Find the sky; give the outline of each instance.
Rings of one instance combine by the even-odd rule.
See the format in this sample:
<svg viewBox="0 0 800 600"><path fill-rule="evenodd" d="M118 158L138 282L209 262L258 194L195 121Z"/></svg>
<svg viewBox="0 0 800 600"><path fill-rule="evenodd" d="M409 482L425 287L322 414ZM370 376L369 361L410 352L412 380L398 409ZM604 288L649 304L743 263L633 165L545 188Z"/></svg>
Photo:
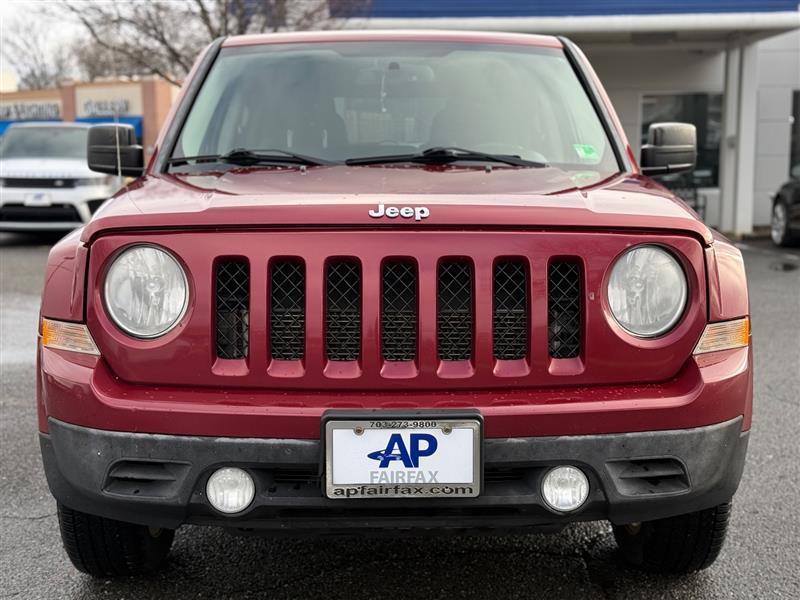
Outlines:
<svg viewBox="0 0 800 600"><path fill-rule="evenodd" d="M17 28L24 27L29 20L36 18L32 12L46 4L55 4L46 0L0 0L0 48L2 48L5 37L9 32L13 32ZM71 23L60 22L57 26L48 27L48 39L53 45L68 43L76 36L79 30L78 26ZM4 55L0 51L0 72L13 70L7 63Z"/></svg>

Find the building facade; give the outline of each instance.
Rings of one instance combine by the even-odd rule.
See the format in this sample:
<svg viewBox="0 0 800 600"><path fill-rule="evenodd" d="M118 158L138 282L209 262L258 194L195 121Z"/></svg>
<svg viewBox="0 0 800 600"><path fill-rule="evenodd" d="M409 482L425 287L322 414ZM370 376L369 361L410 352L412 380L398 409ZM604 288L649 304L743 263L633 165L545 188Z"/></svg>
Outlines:
<svg viewBox="0 0 800 600"><path fill-rule="evenodd" d="M92 123L119 122L132 125L140 141L148 152L152 149L161 127L179 88L159 78L145 78L135 81L100 81L88 83L67 83L58 88L42 90L29 90L0 93L0 136L11 123L30 121L74 121Z"/></svg>
<svg viewBox="0 0 800 600"><path fill-rule="evenodd" d="M797 0L584 0L408 0L372 0L368 17L348 20L346 27L393 28L454 28L568 35L583 48L607 89L634 149L638 153L650 122L677 120L695 123L698 130L699 155L698 168L688 181L674 182L676 187L692 190L704 219L710 224L734 235L748 234L770 222L771 196L790 176L791 167L800 163L800 8Z"/></svg>

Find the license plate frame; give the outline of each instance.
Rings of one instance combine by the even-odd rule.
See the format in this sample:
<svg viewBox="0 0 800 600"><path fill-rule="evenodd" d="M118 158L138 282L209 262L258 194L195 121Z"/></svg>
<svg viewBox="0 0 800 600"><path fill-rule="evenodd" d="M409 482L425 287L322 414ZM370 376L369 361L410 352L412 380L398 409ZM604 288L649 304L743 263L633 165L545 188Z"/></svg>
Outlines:
<svg viewBox="0 0 800 600"><path fill-rule="evenodd" d="M483 485L483 420L479 411L452 411L363 411L329 411L323 415L321 437L322 441L323 493L329 499L367 500L378 499L442 499L473 498L480 495ZM437 438L437 442L445 437L444 429L449 428L451 433L457 433L451 440L460 440L462 444L448 440L450 455L464 447L465 436L469 435L471 455L459 458L462 471L466 463L471 463L471 481L467 482L442 480L434 483L385 481L381 483L359 482L343 482L341 477L335 482L334 431L350 430L355 434L358 427L362 429L363 444L377 436L366 432L378 432L377 439L382 435L388 440L391 433L400 433L403 440L409 441L411 433L424 432ZM400 468L397 459L392 459L390 467L397 467L389 470L409 472L408 468Z"/></svg>

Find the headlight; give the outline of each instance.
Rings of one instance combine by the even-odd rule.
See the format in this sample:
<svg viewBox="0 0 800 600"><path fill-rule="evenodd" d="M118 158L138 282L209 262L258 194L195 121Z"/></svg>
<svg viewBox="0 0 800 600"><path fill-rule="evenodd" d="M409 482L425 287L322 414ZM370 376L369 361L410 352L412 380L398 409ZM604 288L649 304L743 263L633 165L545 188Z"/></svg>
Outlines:
<svg viewBox="0 0 800 600"><path fill-rule="evenodd" d="M669 331L678 321L682 315L687 301L687 280L679 263L669 252L657 246L646 245L633 248L618 258L613 267L608 285L608 299L613 316L620 326L637 337L656 337Z"/></svg>
<svg viewBox="0 0 800 600"><path fill-rule="evenodd" d="M182 268L172 255L158 247L141 245L127 248L114 260L106 275L104 291L106 308L113 321L124 331L136 337L151 338L165 334L176 325L185 312L188 304L188 288L186 276Z"/></svg>

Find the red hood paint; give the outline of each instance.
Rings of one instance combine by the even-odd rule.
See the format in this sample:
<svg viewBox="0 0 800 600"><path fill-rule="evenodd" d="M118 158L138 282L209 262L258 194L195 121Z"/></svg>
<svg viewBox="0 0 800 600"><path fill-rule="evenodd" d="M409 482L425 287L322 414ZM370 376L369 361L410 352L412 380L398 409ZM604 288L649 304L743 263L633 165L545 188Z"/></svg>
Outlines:
<svg viewBox="0 0 800 600"><path fill-rule="evenodd" d="M214 174L180 175L150 175L135 182L101 209L81 233L84 243L108 230L167 228L266 227L296 226L305 227L503 227L679 231L690 233L711 245L712 233L684 203L647 177L620 173L589 187L577 188L567 173L555 168L530 169L496 168L489 172L481 168L398 166L353 167L338 166L310 168L304 173L295 168L242 168ZM405 206L427 206L431 214L426 220L373 218L367 212L378 204Z"/></svg>

